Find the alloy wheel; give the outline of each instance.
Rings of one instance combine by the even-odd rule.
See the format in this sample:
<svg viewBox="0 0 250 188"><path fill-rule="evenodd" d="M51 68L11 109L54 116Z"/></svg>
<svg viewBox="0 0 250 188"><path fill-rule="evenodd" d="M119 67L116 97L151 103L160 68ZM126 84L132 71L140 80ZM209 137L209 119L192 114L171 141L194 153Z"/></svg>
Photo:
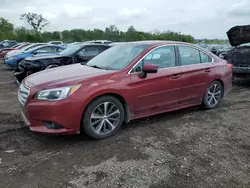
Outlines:
<svg viewBox="0 0 250 188"><path fill-rule="evenodd" d="M216 83L215 83L209 87L207 94L207 101L208 105L212 106L216 106L221 98L222 90L221 92L221 87Z"/></svg>
<svg viewBox="0 0 250 188"><path fill-rule="evenodd" d="M100 104L93 110L93 111L90 117L90 125L94 132L98 134L106 134L112 132L116 127L119 123L120 119L120 111L117 105L111 102L104 102Z"/></svg>

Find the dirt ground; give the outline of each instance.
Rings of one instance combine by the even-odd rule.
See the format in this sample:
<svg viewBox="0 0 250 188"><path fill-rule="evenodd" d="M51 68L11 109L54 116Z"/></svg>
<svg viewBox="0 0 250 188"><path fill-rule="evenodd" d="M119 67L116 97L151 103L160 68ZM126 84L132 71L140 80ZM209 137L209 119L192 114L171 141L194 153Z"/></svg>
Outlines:
<svg viewBox="0 0 250 188"><path fill-rule="evenodd" d="M204 188L208 187L215 188L223 187L227 188L250 187L250 85L250 81L238 80L234 83L233 89L216 110L206 111L197 108L191 108L134 121L124 126L116 136L100 141L95 141L81 135L71 136L50 136L31 132L22 122L19 115L19 105L17 97L17 86L14 82L12 71L8 69L0 62L0 188L55 188L59 187L72 188L118 187L161 188Z"/></svg>

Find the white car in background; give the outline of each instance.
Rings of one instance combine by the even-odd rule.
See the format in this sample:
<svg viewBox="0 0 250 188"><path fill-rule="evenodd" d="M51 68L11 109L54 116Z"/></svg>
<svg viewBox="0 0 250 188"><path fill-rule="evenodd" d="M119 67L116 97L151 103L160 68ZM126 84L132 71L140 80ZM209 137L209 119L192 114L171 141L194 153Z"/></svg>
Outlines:
<svg viewBox="0 0 250 188"><path fill-rule="evenodd" d="M29 50L35 47L46 44L47 43L34 43L29 45L28 45L23 48L19 50L13 50L7 53L5 57L5 59L8 59L10 57L18 54Z"/></svg>
<svg viewBox="0 0 250 188"><path fill-rule="evenodd" d="M47 43L57 45L62 45L65 44L61 41L51 41Z"/></svg>

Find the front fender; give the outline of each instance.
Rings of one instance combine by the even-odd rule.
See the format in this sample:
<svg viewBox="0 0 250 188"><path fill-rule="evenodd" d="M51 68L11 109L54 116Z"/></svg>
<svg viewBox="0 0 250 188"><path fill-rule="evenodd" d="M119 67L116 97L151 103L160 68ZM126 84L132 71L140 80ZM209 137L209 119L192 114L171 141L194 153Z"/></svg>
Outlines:
<svg viewBox="0 0 250 188"><path fill-rule="evenodd" d="M83 84L81 88L74 94L71 97L79 101L82 105L82 107L83 111L84 111L89 103L96 98L103 95L117 95L123 99L128 107L130 112L133 112L133 108L132 104L129 99L129 96L126 95L126 91L120 88L118 83L114 81L110 80L102 80L101 82L97 83L96 82L90 83L86 84L88 83Z"/></svg>

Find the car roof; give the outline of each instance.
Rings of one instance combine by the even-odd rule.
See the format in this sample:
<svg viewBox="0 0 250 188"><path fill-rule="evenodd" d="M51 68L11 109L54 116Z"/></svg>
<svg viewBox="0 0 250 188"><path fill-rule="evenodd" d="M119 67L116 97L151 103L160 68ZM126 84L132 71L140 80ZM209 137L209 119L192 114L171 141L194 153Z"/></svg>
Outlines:
<svg viewBox="0 0 250 188"><path fill-rule="evenodd" d="M123 44L139 44L137 45L143 44L147 44L151 46L154 46L168 44L181 44L194 45L189 43L177 41L172 41L156 40L150 40L148 41L135 41L120 43Z"/></svg>
<svg viewBox="0 0 250 188"><path fill-rule="evenodd" d="M15 40L2 40L4 41L0 41L3 42L18 42Z"/></svg>
<svg viewBox="0 0 250 188"><path fill-rule="evenodd" d="M65 50L65 47L60 45L49 44L46 44L42 45L35 47L29 50L34 50L44 47L55 47L64 48Z"/></svg>
<svg viewBox="0 0 250 188"><path fill-rule="evenodd" d="M85 46L89 45L94 46L106 46L110 47L112 45L106 44L96 43L84 42L82 43L73 45L76 46Z"/></svg>

